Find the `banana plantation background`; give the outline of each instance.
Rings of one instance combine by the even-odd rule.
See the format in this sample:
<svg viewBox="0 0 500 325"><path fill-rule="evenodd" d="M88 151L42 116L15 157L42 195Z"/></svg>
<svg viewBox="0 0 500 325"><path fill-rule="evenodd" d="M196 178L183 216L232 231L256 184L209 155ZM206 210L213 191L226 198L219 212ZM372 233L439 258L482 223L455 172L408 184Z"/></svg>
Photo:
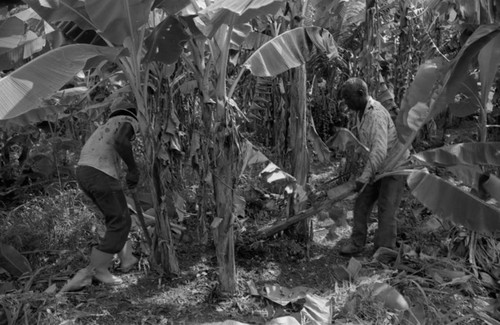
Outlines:
<svg viewBox="0 0 500 325"><path fill-rule="evenodd" d="M29 0L0 2L0 324L171 324L234 321L257 324L499 324L500 248L500 209L495 199L481 195L477 179L485 172L499 175L500 160L500 1L496 0L122 0ZM137 103L141 131L133 147L141 168L140 207L131 198L129 204L135 224L130 236L141 262L124 287L111 289L94 286L78 293L57 294L64 282L86 263L86 255L103 231L98 212L78 189L73 173L82 144L122 97ZM413 155L401 171L390 162L380 177L392 172L409 176L399 217L399 251L378 251L375 255L349 259L337 255L337 244L348 238L353 198L351 179L358 173L361 146L351 131L353 120L337 96L340 85L350 77L360 77L367 81L372 96L386 106L396 124L401 140ZM143 210L147 235L138 220Z"/></svg>

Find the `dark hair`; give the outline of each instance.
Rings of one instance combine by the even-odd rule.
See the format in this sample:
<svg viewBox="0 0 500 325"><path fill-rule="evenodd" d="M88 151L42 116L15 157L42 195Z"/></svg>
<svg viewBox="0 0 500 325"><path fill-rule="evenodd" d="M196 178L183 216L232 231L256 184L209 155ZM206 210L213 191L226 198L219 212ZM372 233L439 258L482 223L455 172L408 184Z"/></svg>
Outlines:
<svg viewBox="0 0 500 325"><path fill-rule="evenodd" d="M129 116L134 118L137 119L137 112L136 108L132 107L128 107L130 108L120 108L113 111L109 116L109 118L111 118L117 116Z"/></svg>
<svg viewBox="0 0 500 325"><path fill-rule="evenodd" d="M367 85L362 79L358 78L350 78L342 85L341 90L341 94L343 97L344 91L349 91L353 93L363 92L366 96L368 93L368 89Z"/></svg>

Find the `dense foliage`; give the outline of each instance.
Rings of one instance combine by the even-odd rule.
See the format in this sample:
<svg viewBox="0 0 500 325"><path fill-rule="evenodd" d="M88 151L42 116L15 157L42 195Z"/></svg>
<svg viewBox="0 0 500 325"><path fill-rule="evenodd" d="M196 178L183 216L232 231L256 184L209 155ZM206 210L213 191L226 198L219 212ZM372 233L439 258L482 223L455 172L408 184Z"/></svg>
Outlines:
<svg viewBox="0 0 500 325"><path fill-rule="evenodd" d="M337 134L338 128L351 128L352 120L339 103L337 88L347 77L358 76L368 81L373 94L392 114L407 148L412 146L417 151L443 145L446 128L457 119L469 119L479 130L467 140L481 143L489 150L498 150L498 107L499 90L496 74L499 62L500 9L495 1L480 1L476 7L465 1L360 1L330 0L300 1L153 1L61 1L50 4L43 1L27 0L26 4L0 11L0 60L3 77L0 81L0 161L1 165L0 192L5 208L12 209L33 194L44 194L49 184L57 184L61 190L72 183L72 169L85 138L106 114L117 98L127 96L135 99L140 113L141 135L137 150L141 154L144 177L143 187L156 214L154 258L169 273L179 273L170 222L182 222L187 216L196 215L200 242L206 244L210 235L215 241L222 287L229 292L236 291L236 275L234 271L234 233L245 210L244 195L249 186L244 177L244 167L258 163L268 163L266 172L284 180L276 192L289 194L286 209L288 216L299 213L308 203L307 175L310 161L318 160L326 164L346 153L341 150L329 151L324 141ZM459 163L452 159L417 161L402 173L411 174L410 190L427 208L444 211L442 215L472 230L490 232L498 230L498 223L489 221L498 213L498 207L475 196L478 174L499 167L498 157L493 156L481 161L472 159ZM338 171L342 182L356 171L356 155L350 150ZM429 177L445 167L466 190L448 184L444 178ZM452 194L438 204L421 193L442 190ZM458 196L469 211L480 211L476 222L471 222L454 201ZM441 149L462 157L475 149L458 147Z"/></svg>

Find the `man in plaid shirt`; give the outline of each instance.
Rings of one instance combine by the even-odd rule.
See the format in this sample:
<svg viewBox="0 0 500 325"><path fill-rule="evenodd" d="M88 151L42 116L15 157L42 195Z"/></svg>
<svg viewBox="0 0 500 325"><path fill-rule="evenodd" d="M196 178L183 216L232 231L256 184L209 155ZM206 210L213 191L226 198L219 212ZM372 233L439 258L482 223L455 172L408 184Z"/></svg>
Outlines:
<svg viewBox="0 0 500 325"><path fill-rule="evenodd" d="M374 205L378 202L378 227L374 240L375 249L380 247L395 248L397 231L396 217L405 184L405 176L386 176L374 182L374 178L401 149L403 145L398 140L397 131L389 113L380 103L369 96L367 84L359 78L349 78L341 88L341 96L350 110L356 112L357 129L359 140L370 150L361 174L356 180L356 189L359 193L354 205L352 234L349 243L340 249L340 253L346 255L355 255L362 252L366 243L367 235L368 220ZM400 163L407 159L409 155L408 150L402 157Z"/></svg>

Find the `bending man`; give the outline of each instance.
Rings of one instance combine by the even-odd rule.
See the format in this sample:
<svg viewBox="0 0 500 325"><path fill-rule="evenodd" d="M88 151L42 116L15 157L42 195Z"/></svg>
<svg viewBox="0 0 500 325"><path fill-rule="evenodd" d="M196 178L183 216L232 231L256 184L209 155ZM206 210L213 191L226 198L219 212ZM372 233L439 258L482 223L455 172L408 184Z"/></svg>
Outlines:
<svg viewBox="0 0 500 325"><path fill-rule="evenodd" d="M341 88L341 95L349 109L356 112L356 121L359 140L370 149L368 156L361 174L356 180L356 190L360 192L355 202L353 214L353 227L350 242L340 249L340 253L346 255L354 255L362 252L366 243L368 222L374 204L378 201L378 229L375 235L374 242L375 249L382 247L395 248L397 231L396 217L405 184L405 176L387 176L373 182L374 176L383 169L403 146L398 140L396 128L389 113L380 103L369 96L366 83L358 78L349 78ZM408 158L410 152L406 151L398 165Z"/></svg>
<svg viewBox="0 0 500 325"><path fill-rule="evenodd" d="M117 285L122 283L121 279L111 274L108 268L111 266L114 254L118 254L121 261L121 271L129 271L139 260L132 255L131 248L127 240L131 225L131 220L124 192L119 179L120 159L124 161L128 168L126 178L127 186L132 189L136 187L139 179L139 172L133 156L131 141L133 140L138 129L138 124L135 107L131 104L126 102L121 102L111 114L107 122L97 128L86 142L82 150L76 171L76 178L82 191L93 201L104 215L106 230L104 237L97 247L93 247L89 265L80 271L65 285L61 291L71 291L80 289L91 284L92 279L108 285Z"/></svg>

